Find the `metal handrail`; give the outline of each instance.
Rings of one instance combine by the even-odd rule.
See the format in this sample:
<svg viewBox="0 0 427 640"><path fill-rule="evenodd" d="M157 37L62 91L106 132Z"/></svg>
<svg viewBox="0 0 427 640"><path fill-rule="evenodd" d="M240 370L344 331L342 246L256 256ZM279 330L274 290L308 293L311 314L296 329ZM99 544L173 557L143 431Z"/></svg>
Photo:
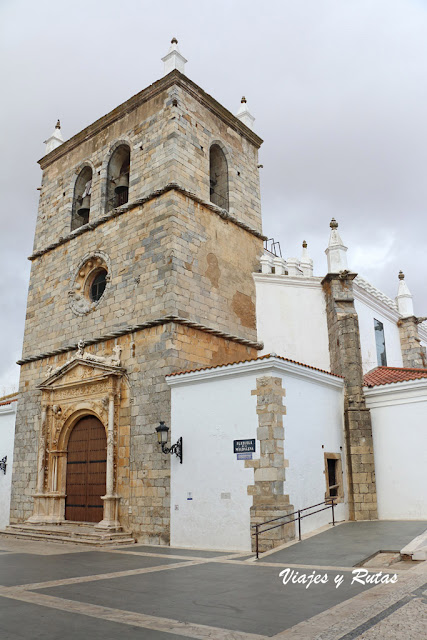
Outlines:
<svg viewBox="0 0 427 640"><path fill-rule="evenodd" d="M256 558L259 559L259 535L268 531L296 521L298 521L298 538L301 542L301 520L324 510L331 508L332 512L332 525L335 526L335 517L334 512L335 502L335 498L331 498L322 502L305 508L299 509L283 516L280 516L258 524L252 525L251 528L255 528L255 534L251 534L256 536ZM287 518L296 514L299 514L294 518L259 531L260 528L273 522ZM304 511L312 509L321 505L327 505L322 508L307 514L301 515Z"/></svg>

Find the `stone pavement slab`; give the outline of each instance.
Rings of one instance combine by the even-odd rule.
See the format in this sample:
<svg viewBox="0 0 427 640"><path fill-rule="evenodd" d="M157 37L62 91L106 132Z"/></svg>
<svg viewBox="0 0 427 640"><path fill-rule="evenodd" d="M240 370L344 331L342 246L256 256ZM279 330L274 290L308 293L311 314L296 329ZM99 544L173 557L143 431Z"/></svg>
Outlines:
<svg viewBox="0 0 427 640"><path fill-rule="evenodd" d="M161 546L140 545L136 544L135 545L115 547L115 550L120 551L125 551L135 553L150 553L154 554L184 556L203 558L213 558L223 556L232 555L236 552L200 550L194 549L177 548Z"/></svg>
<svg viewBox="0 0 427 640"><path fill-rule="evenodd" d="M4 586L14 586L24 584L99 574L103 573L121 571L180 563L177 559L141 556L95 551L87 552L44 556L38 555L17 553L0 555L0 584Z"/></svg>
<svg viewBox="0 0 427 640"><path fill-rule="evenodd" d="M167 633L160 631L135 627L78 614L61 611L6 598L0 597L0 640L75 640L79 639L102 640L161 640L189 640L188 636Z"/></svg>
<svg viewBox="0 0 427 640"><path fill-rule="evenodd" d="M408 640L421 640L427 637L427 618L426 603L422 601L420 594L414 594L420 597L408 597L385 610L379 615L358 627L352 631L342 636L341 640L377 640L401 638Z"/></svg>
<svg viewBox="0 0 427 640"><path fill-rule="evenodd" d="M427 527L427 521L365 521L360 522L346 522L296 544L266 556L261 556L262 562L277 563L285 566L288 564L322 566L353 567L365 560L372 555L381 550L386 551L399 551L415 537L424 531Z"/></svg>
<svg viewBox="0 0 427 640"><path fill-rule="evenodd" d="M333 581L337 572L328 571L329 583L313 586L307 589L301 584L283 585L279 572L283 567L206 562L188 567L182 567L169 571L157 572L98 581L38 589L37 593L133 612L249 633L271 636L364 591L369 590L370 586L350 585L351 577L348 573L343 584L337 589Z"/></svg>

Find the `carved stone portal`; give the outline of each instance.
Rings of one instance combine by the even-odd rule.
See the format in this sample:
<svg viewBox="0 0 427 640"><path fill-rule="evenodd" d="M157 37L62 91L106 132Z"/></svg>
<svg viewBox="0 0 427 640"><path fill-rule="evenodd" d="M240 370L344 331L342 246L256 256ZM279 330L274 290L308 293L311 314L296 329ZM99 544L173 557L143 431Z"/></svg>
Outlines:
<svg viewBox="0 0 427 640"><path fill-rule="evenodd" d="M91 358L90 354L77 352L77 356L53 371L49 371L50 375L38 388L42 390L41 415L38 443L38 466L37 489L34 495L34 512L27 522L43 524L65 522L66 479L68 442L72 429L82 417L92 415L99 419L105 428L107 441L106 493L102 498L104 502L103 519L95 527L100 529L119 530L118 509L120 497L116 492L116 475L118 448L118 421L122 380L125 370L117 365L119 353L114 359Z"/></svg>

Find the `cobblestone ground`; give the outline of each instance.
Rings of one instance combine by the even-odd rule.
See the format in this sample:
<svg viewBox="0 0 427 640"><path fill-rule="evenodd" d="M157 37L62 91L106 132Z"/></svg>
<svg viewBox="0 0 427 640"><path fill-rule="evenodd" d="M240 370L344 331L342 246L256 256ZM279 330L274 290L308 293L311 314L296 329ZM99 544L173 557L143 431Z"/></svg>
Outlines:
<svg viewBox="0 0 427 640"><path fill-rule="evenodd" d="M354 567L280 564L242 555L133 545L114 549L96 549L74 545L24 541L2 536L0 545L0 640L42 639L49 640L82 638L164 640L191 638L203 640L253 640L265 638L305 640L373 640L385 638L407 640L427 638L426 612L427 578L427 562L387 565L389 558L369 562L370 575L379 571L398 576L395 584L352 584ZM285 569L295 578L322 576L323 582L310 585L290 582L283 584L283 576L278 575Z"/></svg>

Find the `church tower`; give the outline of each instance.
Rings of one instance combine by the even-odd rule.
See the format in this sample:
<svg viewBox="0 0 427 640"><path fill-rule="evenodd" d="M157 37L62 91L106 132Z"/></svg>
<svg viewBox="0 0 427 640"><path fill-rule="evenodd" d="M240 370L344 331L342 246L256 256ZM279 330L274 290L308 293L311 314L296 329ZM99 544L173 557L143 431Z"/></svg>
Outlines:
<svg viewBox="0 0 427 640"><path fill-rule="evenodd" d="M168 544L170 465L178 460L162 453L155 430L161 420L170 425L170 395L164 376L177 371L253 358L260 347L256 333L254 271L258 270L262 247L258 154L262 141L252 130L246 103L237 118L183 74L185 62L174 38L165 60L165 76L63 143L59 121L47 144L47 153L39 162L43 172L28 298L17 416L11 509L11 523L59 524L69 521L93 522L100 531L128 530L145 542Z"/></svg>

